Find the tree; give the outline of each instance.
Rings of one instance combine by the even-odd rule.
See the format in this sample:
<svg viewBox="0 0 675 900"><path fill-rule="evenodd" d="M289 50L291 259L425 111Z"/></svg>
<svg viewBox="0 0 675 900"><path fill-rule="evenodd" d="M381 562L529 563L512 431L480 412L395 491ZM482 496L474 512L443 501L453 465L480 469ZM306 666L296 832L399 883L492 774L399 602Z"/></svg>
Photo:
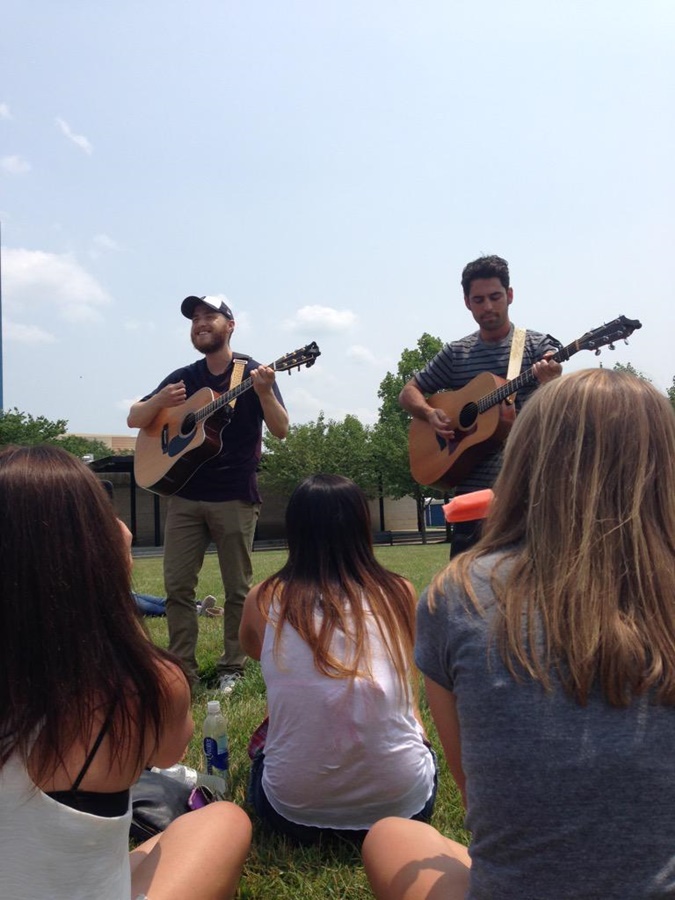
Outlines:
<svg viewBox="0 0 675 900"><path fill-rule="evenodd" d="M675 377L673 377L673 381L671 387L667 389L667 394L669 398L674 410L675 410Z"/></svg>
<svg viewBox="0 0 675 900"><path fill-rule="evenodd" d="M621 372L632 375L646 381L651 383L651 379L643 372L637 369L629 362L625 364L618 362L614 364L613 369L615 371Z"/></svg>
<svg viewBox="0 0 675 900"><path fill-rule="evenodd" d="M408 430L410 415L399 406L398 397L404 385L442 349L443 343L440 338L425 333L418 339L416 349L404 349L395 374L388 372L379 387L378 396L381 401L378 422L374 430L372 444L378 463L383 495L396 498L411 496L416 500L418 527L423 531L424 523L424 497L439 496L432 488L418 485L411 476L408 453Z"/></svg>
<svg viewBox="0 0 675 900"><path fill-rule="evenodd" d="M21 412L14 408L9 410L0 411L0 446L5 446L10 444L29 445L44 443L52 443L61 435L65 433L67 426L66 420L59 419L53 422L42 416L35 418L29 414Z"/></svg>
<svg viewBox="0 0 675 900"><path fill-rule="evenodd" d="M95 459L99 459L111 456L116 454L105 444L101 441L93 439L84 438L76 435L68 434L55 441L58 445L80 459L86 455L92 455Z"/></svg>
<svg viewBox="0 0 675 900"><path fill-rule="evenodd" d="M279 441L268 433L264 440L264 452L261 463L261 487L287 497L303 478L320 472L345 475L355 481L368 496L375 496L377 489L377 476L372 464L371 429L361 423L355 416L347 415L343 421L327 420L322 412L316 421L290 427L285 441Z"/></svg>
<svg viewBox="0 0 675 900"><path fill-rule="evenodd" d="M67 421L62 419L52 421L43 416L35 417L15 408L0 412L0 446L15 445L56 444L79 458L90 453L96 459L112 455L112 451L103 442L79 437L75 435L67 435Z"/></svg>

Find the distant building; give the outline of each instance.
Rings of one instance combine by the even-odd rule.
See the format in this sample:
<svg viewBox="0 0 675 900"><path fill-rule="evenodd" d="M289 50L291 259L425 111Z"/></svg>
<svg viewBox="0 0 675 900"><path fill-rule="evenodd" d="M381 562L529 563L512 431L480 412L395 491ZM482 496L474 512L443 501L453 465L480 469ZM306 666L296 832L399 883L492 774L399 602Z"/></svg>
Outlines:
<svg viewBox="0 0 675 900"><path fill-rule="evenodd" d="M166 499L141 488L136 484L133 472L133 454L136 442L136 435L77 434L77 436L103 443L117 454L89 463L100 478L110 481L113 486L113 498L117 514L129 527L134 537L134 545L139 547L162 546L164 537L164 523L166 512ZM416 504L412 497L407 497L399 500L387 499L370 501L369 505L373 524L373 531L412 531L417 529ZM287 498L264 492L264 500L256 532L256 541L280 540L285 537L284 521Z"/></svg>
<svg viewBox="0 0 675 900"><path fill-rule="evenodd" d="M110 448L114 453L129 452L134 453L136 444L136 436L131 434L127 435L86 434L79 432L76 436L89 440L98 441Z"/></svg>

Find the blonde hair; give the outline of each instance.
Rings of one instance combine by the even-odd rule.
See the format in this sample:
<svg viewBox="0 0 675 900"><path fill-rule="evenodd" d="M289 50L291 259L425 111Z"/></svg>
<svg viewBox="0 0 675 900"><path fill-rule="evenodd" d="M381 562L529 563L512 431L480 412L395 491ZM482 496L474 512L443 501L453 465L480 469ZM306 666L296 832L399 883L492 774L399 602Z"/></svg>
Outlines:
<svg viewBox="0 0 675 900"><path fill-rule="evenodd" d="M530 676L550 689L550 669L557 670L568 693L584 704L596 682L610 705L628 706L633 696L654 688L658 702L675 705L675 414L668 400L649 383L626 373L596 369L572 373L539 389L518 418L508 441L502 471L495 485L495 501L481 541L435 578L431 590L432 598L443 591L448 582L461 585L476 606L480 606L469 577L474 560L499 550L512 565L493 568L492 581L499 612L495 619L496 639L505 663L514 677Z"/></svg>

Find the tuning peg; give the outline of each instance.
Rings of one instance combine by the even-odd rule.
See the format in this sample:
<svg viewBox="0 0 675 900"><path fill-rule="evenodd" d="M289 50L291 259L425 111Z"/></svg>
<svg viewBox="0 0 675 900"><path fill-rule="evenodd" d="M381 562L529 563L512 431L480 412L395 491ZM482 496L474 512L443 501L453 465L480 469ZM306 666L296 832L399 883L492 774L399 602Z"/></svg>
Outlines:
<svg viewBox="0 0 675 900"><path fill-rule="evenodd" d="M628 339L624 339L624 343L627 345L629 345L629 343Z"/></svg>
<svg viewBox="0 0 675 900"><path fill-rule="evenodd" d="M614 343L609 343L608 347L609 349L609 350L613 351L615 350L615 346Z"/></svg>
<svg viewBox="0 0 675 900"><path fill-rule="evenodd" d="M595 352L596 357L597 356L601 355L601 349L599 348L597 348Z"/></svg>

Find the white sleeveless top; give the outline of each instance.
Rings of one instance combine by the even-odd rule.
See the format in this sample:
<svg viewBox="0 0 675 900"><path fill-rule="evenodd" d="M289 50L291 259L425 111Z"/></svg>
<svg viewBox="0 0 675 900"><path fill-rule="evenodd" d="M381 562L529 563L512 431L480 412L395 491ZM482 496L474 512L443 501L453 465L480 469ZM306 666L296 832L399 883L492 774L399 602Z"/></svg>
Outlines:
<svg viewBox="0 0 675 900"><path fill-rule="evenodd" d="M330 678L316 671L310 648L288 624L283 625L278 661L273 654L275 609L265 630L260 662L267 689L269 716L262 784L270 804L283 817L295 823L311 826L358 830L370 828L378 819L391 815L409 818L422 810L433 789L434 763L409 701L402 696L396 673L383 647L373 616L367 618L373 678L342 679ZM336 631L330 651L340 659L345 659L348 644L343 633Z"/></svg>
<svg viewBox="0 0 675 900"><path fill-rule="evenodd" d="M15 753L0 771L0 898L6 900L128 900L132 897L128 841L131 818L131 800L125 816L108 818L81 812L59 803L37 788L30 779L20 758Z"/></svg>

